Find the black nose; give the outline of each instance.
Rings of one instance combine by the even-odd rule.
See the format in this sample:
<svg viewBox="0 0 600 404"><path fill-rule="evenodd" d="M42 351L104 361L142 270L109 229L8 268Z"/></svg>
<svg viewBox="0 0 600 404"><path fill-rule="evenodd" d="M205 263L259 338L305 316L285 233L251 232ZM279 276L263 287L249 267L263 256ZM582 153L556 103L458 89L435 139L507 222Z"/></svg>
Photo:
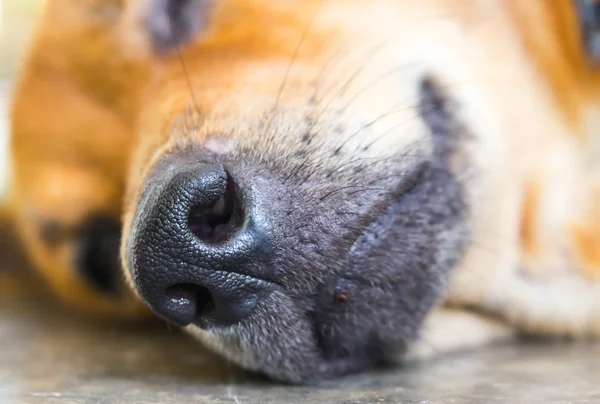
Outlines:
<svg viewBox="0 0 600 404"><path fill-rule="evenodd" d="M155 167L148 179L138 204L128 243L127 258L134 282L140 295L153 311L169 321L182 326L192 323L204 327L232 325L248 316L262 296L273 286L268 280L268 269L272 254L268 227L253 203L250 193L245 191L221 165L181 158L170 158Z"/></svg>

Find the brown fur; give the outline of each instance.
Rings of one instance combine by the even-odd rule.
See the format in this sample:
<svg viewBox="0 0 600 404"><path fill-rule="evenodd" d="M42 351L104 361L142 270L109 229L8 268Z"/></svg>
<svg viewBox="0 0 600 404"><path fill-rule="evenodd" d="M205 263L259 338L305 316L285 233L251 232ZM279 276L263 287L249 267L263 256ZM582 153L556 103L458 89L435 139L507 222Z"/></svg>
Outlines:
<svg viewBox="0 0 600 404"><path fill-rule="evenodd" d="M576 10L574 6L575 1L565 0L554 1L548 0L525 3L511 0L509 6L511 14L522 35L523 42L538 70L548 83L559 108L569 123L576 126L578 130L574 131L574 135L585 135L585 129L580 125L585 125L586 107L599 101L600 89L600 76L597 66L591 64L584 47Z"/></svg>
<svg viewBox="0 0 600 404"><path fill-rule="evenodd" d="M68 239L55 247L42 239L43 226L56 226L58 232L67 234L91 213L102 212L119 220L124 178L132 137L134 114L138 104L138 87L144 81L146 62L133 54L122 41L122 3L115 0L51 0L46 2L31 45L19 75L12 108L12 144L13 176L9 202L21 235L36 266L61 298L73 305L102 313L119 316L137 313L141 310L133 299L111 301L80 281L73 267L74 240Z"/></svg>

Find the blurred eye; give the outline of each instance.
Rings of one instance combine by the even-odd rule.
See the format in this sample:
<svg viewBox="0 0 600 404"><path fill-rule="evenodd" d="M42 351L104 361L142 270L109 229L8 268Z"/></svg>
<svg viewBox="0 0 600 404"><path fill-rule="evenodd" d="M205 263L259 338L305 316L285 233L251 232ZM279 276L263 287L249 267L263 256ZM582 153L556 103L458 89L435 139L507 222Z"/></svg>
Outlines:
<svg viewBox="0 0 600 404"><path fill-rule="evenodd" d="M600 0L576 0L577 4L580 25L585 48L588 55L591 60L596 63L600 63Z"/></svg>

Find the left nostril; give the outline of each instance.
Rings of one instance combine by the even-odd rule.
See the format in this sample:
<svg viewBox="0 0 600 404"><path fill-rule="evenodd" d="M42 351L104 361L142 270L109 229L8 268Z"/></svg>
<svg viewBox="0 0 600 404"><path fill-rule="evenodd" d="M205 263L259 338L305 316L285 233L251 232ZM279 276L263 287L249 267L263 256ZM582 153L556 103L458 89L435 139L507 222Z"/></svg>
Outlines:
<svg viewBox="0 0 600 404"><path fill-rule="evenodd" d="M231 236L236 230L237 226L242 214L239 210L239 206L236 206L236 194L235 185L230 175L227 172L227 183L225 191L221 197L215 202L211 204L206 204L197 206L191 209L188 221L188 226L191 232L202 241L215 242L221 241Z"/></svg>

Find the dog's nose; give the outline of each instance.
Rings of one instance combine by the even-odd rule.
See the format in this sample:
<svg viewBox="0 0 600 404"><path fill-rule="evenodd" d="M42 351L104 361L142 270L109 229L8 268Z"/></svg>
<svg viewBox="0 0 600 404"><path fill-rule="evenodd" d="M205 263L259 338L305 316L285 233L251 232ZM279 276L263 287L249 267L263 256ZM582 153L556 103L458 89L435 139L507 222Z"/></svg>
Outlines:
<svg viewBox="0 0 600 404"><path fill-rule="evenodd" d="M251 196L240 187L222 165L188 160L166 163L154 169L139 200L132 227L127 255L129 266L136 288L143 299L156 313L169 321L182 326L192 323L204 327L231 325L247 317L271 284L265 271L272 256L268 231L253 205Z"/></svg>

